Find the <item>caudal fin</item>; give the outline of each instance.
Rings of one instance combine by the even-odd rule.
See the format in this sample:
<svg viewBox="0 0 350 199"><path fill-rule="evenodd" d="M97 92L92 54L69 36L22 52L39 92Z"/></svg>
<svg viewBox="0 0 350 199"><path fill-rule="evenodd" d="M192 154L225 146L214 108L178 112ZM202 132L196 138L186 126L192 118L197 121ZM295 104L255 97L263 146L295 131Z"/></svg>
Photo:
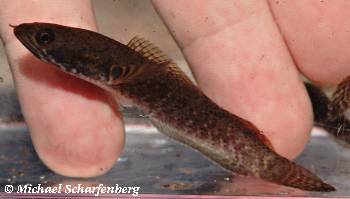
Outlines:
<svg viewBox="0 0 350 199"><path fill-rule="evenodd" d="M318 177L314 174L308 170L292 162L285 158L281 157L277 157L269 162L266 168L269 171L260 171L259 177L265 180L273 182L279 184L296 188L303 190L309 191L326 192L335 191L336 189L332 186L324 182Z"/></svg>

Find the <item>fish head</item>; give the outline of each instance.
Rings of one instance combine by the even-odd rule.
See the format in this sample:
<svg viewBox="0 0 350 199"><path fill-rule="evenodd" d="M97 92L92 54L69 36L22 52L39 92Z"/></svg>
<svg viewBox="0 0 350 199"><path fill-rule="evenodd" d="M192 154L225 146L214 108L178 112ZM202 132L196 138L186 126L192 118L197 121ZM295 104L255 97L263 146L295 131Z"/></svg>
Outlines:
<svg viewBox="0 0 350 199"><path fill-rule="evenodd" d="M24 23L17 26L13 26L15 35L22 44L38 58L45 62L53 64L58 69L70 74L99 85L109 85L119 83L122 78L129 70L131 66L138 65L144 59L122 44L112 39L92 31L78 28L64 26L56 24L46 23Z"/></svg>

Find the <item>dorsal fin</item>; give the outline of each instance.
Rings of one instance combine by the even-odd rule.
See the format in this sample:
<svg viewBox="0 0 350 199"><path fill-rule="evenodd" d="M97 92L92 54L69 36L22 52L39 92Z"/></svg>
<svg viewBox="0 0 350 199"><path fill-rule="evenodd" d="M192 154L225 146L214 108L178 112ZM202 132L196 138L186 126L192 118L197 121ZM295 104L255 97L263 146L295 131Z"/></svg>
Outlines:
<svg viewBox="0 0 350 199"><path fill-rule="evenodd" d="M135 37L131 39L127 45L129 47L142 55L149 60L158 63L171 62L171 59L166 55L155 45L150 42L149 41L137 36L135 36Z"/></svg>

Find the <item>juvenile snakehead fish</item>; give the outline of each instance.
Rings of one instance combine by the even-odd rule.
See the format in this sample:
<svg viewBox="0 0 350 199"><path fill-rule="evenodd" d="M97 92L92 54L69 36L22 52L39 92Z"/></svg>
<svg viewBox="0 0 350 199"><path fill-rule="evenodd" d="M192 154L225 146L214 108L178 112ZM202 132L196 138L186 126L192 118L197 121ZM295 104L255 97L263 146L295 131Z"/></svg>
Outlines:
<svg viewBox="0 0 350 199"><path fill-rule="evenodd" d="M281 156L274 152L267 138L251 123L219 107L199 90L177 66L174 62L160 51L156 46L141 38L135 37L126 45L120 43L103 35L88 30L45 23L25 23L14 27L14 33L23 45L37 57L43 61L53 64L58 69L72 75L90 82L110 92L117 97L118 103L130 103L142 110L159 130L170 137L199 151L213 161L236 174L253 176L279 184L310 191L335 191L334 187L325 183L313 173Z"/></svg>
<svg viewBox="0 0 350 199"><path fill-rule="evenodd" d="M329 99L325 93L319 88L315 86L308 83L305 84L311 100L314 112L315 125L323 128L333 135L336 140L341 142L344 146L350 147L350 121L346 115L346 111L350 108L350 76L347 76L338 86L331 99Z"/></svg>

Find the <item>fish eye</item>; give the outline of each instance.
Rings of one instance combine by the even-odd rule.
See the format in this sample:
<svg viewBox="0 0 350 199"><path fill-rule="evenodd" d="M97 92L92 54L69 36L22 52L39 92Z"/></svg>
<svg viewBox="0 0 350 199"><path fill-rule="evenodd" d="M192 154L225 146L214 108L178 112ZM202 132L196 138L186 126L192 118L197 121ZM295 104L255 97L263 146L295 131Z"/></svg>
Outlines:
<svg viewBox="0 0 350 199"><path fill-rule="evenodd" d="M35 35L35 38L38 43L38 44L43 45L51 43L54 39L54 34L52 30L48 29L44 29L40 31Z"/></svg>
<svg viewBox="0 0 350 199"><path fill-rule="evenodd" d="M114 67L111 71L111 76L114 78L118 78L122 75L122 71L123 72L121 67L115 66L117 67Z"/></svg>

